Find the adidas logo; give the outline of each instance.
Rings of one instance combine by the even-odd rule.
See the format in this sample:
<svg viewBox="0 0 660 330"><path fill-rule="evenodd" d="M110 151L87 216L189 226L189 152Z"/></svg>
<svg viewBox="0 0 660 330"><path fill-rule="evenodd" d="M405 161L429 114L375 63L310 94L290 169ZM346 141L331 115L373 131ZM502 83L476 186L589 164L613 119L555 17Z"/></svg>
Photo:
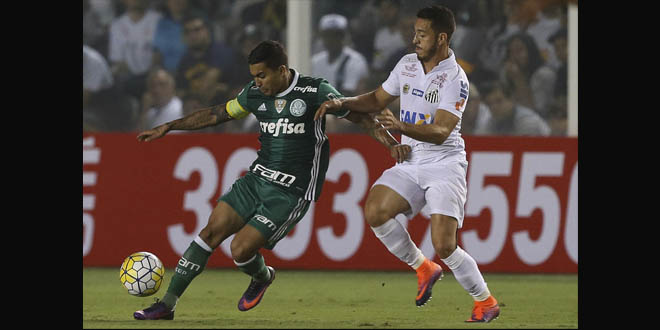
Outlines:
<svg viewBox="0 0 660 330"><path fill-rule="evenodd" d="M267 111L267 109L264 103L262 103L257 110L260 111Z"/></svg>

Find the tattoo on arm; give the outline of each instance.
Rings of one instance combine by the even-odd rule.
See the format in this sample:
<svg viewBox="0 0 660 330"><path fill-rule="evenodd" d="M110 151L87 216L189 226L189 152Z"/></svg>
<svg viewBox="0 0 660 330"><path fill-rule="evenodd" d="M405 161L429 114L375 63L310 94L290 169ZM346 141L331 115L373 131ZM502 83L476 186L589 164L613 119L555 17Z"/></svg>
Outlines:
<svg viewBox="0 0 660 330"><path fill-rule="evenodd" d="M223 104L211 107L204 108L197 111L182 118L173 121L165 124L169 126L169 130L196 130L219 124L234 119L227 114L224 102Z"/></svg>
<svg viewBox="0 0 660 330"><path fill-rule="evenodd" d="M216 125L222 123L235 119L229 115L226 109L226 103L224 103L214 107L214 112L217 117L216 120Z"/></svg>

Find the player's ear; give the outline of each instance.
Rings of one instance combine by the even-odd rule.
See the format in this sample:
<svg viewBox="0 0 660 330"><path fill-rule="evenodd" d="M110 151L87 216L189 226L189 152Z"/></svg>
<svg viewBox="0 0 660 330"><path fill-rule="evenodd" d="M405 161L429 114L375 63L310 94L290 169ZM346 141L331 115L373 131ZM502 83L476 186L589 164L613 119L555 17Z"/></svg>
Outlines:
<svg viewBox="0 0 660 330"><path fill-rule="evenodd" d="M278 67L278 71L280 75L285 75L288 70L287 66L283 64Z"/></svg>
<svg viewBox="0 0 660 330"><path fill-rule="evenodd" d="M441 32L442 33L438 33L437 40L438 44L441 44L443 42L447 42L447 33Z"/></svg>

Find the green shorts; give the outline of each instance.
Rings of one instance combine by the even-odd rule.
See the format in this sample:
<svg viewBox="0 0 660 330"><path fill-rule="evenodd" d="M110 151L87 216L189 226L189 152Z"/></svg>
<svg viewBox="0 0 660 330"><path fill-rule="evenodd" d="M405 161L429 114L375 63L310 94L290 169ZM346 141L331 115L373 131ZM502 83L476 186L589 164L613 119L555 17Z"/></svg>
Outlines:
<svg viewBox="0 0 660 330"><path fill-rule="evenodd" d="M304 199L304 197L291 194L249 172L232 184L230 191L220 197L217 202L223 201L230 205L243 219L246 223L254 227L262 233L267 240L266 249L272 250L278 241L285 237L292 228L303 218L310 206L310 201Z"/></svg>

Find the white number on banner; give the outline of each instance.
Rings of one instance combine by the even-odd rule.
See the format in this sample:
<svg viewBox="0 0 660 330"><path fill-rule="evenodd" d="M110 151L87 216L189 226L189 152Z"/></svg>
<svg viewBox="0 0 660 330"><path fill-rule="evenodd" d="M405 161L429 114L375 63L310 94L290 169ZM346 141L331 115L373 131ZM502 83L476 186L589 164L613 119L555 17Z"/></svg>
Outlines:
<svg viewBox="0 0 660 330"><path fill-rule="evenodd" d="M576 163L573 169L569 188L568 203L566 214L566 222L564 236L564 242L567 254L573 262L578 263L578 164Z"/></svg>
<svg viewBox="0 0 660 330"><path fill-rule="evenodd" d="M216 162L214 157L207 149L200 147L194 147L185 151L181 156L177 162L174 169L174 177L181 180L185 181L189 180L192 173L199 172L201 177L199 187L193 191L185 192L183 205L184 209L194 212L196 216L196 226L193 232L187 234L182 223L168 226L167 233L169 241L173 249L177 254L182 255L188 247L191 242L205 226L211 213L213 206L210 202L216 191L218 179L218 171Z"/></svg>
<svg viewBox="0 0 660 330"><path fill-rule="evenodd" d="M341 261L350 258L358 249L362 243L364 231L364 219L361 206L358 203L362 200L366 193L368 182L368 174L367 165L360 153L352 149L341 149L333 154L330 160L329 167L326 175L326 179L337 183L342 173L348 173L351 178L351 183L347 192L335 194L333 201L333 211L337 213L344 213L347 223L345 233L341 236L336 236L333 231L332 227L328 226L321 227L317 230L318 242L322 252L330 259L336 261Z"/></svg>
<svg viewBox="0 0 660 330"><path fill-rule="evenodd" d="M87 256L89 253L92 247L94 232L94 219L92 215L86 211L93 211L95 204L95 195L91 194L83 194L82 198L83 210L83 256ZM83 166L86 164L98 164L100 161L100 149L94 147L95 141L94 137L90 137L83 139ZM83 171L83 186L95 186L97 179L97 175L95 172Z"/></svg>
<svg viewBox="0 0 660 330"><path fill-rule="evenodd" d="M560 223L560 201L553 188L542 185L535 185L535 178L539 176L561 176L564 162L564 153L551 152L538 153L534 152L528 152L523 154L516 209L516 216L524 218L530 216L535 209L541 209L543 216L543 223L540 237L535 241L531 239L528 231L524 230L513 233L512 237L514 249L522 261L526 264L532 266L542 263L551 255L556 245L559 233Z"/></svg>
<svg viewBox="0 0 660 330"><path fill-rule="evenodd" d="M509 217L508 200L503 189L495 185L484 186L484 177L489 176L510 176L512 167L512 152L472 152L469 168L469 175L465 216L476 217L486 208L490 209L491 217L490 233L485 240L481 240L475 230L468 230L463 232L462 240L463 248L480 264L487 264L492 262L499 256L507 237Z"/></svg>

